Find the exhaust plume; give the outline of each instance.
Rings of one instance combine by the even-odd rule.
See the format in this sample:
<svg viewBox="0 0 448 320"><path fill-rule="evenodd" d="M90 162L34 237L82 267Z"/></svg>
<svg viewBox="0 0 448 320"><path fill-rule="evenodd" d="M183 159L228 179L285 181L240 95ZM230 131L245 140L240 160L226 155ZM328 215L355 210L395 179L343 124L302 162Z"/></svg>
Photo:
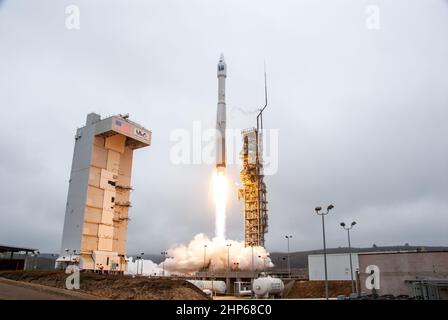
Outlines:
<svg viewBox="0 0 448 320"><path fill-rule="evenodd" d="M209 270L225 270L229 268L232 270L242 270L246 271L255 270L263 270L274 266L269 257L269 255L263 247L244 247L244 242L232 240L228 240L216 237L211 240L205 235L201 233L196 235L192 241L187 245L182 244L168 249L168 257L164 262L165 269L172 273L189 274L197 271L205 267ZM230 244L229 251L229 267L227 263L228 257L228 249L227 244Z"/></svg>

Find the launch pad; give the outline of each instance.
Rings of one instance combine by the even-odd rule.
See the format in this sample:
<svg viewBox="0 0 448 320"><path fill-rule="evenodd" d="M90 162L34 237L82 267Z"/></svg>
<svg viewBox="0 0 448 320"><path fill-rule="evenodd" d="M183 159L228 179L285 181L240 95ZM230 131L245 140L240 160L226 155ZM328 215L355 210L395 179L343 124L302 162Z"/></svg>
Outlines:
<svg viewBox="0 0 448 320"><path fill-rule="evenodd" d="M76 264L82 269L105 273L120 273L129 272L126 258L126 235L129 215L131 184L132 158L134 150L149 146L151 142L151 131L129 120L128 116L117 115L103 119L98 115L93 113L88 115L85 126L77 130L75 140L75 148L70 179L61 249L57 263L61 268L67 265ZM254 270L254 264L272 265L265 249L265 235L268 230L266 187L264 182L262 146L263 145L261 113L267 105L267 93L266 103L257 117L257 127L242 131L243 149L240 155L243 162L243 167L240 173L242 188L238 190L238 197L244 200L244 241L233 241L226 238L226 208L228 185L226 174L226 112L225 85L227 74L227 66L222 54L217 65L218 91L218 101L216 117L216 164L214 178L216 227L214 240L202 239L193 239L191 243L202 242L192 247L204 249L203 267L213 264L214 270L229 268L230 264L238 264L241 271ZM181 258L166 257L162 267L179 271L187 274L199 270L198 259L183 262ZM185 256L192 256L189 251ZM235 258L230 262L230 255Z"/></svg>

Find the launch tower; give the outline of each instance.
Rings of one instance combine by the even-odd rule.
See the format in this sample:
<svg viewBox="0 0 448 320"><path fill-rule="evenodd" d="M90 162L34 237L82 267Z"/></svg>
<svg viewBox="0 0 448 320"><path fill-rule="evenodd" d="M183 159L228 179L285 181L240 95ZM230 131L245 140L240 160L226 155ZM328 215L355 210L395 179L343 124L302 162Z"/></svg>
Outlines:
<svg viewBox="0 0 448 320"><path fill-rule="evenodd" d="M239 198L244 200L244 207L243 212L244 216L245 242L245 247L254 246L265 247L265 235L268 231L268 215L266 195L266 186L264 182L263 163L263 112L266 108L268 104L266 73L266 68L265 66L264 77L265 99L265 105L260 109L256 119L257 127L242 131L243 145L241 156L243 167L240 173L242 188L239 189Z"/></svg>
<svg viewBox="0 0 448 320"><path fill-rule="evenodd" d="M243 147L241 154L241 158L243 167L240 173L242 187L239 191L239 198L243 199L244 203L243 214L244 214L245 244L246 247L255 246L260 246L264 247L265 243L265 234L268 230L268 215L267 213L266 186L263 180L262 139L262 135L256 128L253 128L242 131Z"/></svg>

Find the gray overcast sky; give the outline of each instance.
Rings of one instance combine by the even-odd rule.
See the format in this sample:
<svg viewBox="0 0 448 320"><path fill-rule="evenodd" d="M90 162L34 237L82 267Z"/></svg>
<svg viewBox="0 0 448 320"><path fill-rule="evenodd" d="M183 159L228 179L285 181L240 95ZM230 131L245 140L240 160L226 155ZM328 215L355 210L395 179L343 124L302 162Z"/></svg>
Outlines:
<svg viewBox="0 0 448 320"><path fill-rule="evenodd" d="M128 235L128 251L159 252L172 244L188 242L199 231L212 236L214 232L214 211L209 189L212 165L175 165L170 162L170 132L180 128L191 130L195 120L203 121L203 126L213 126L216 117L217 89L216 66L220 53L224 52L228 66L227 103L230 128L244 128L254 125L253 116L243 115L237 108L251 111L263 104L263 60L267 62L270 104L265 114L265 127L279 130L279 171L267 179L270 221L267 250L286 250L285 234L293 234L292 251L321 248L320 220L313 212L314 206L334 203L335 208L327 220L328 246L346 246L346 235L337 224L341 221L358 221L352 242L356 246L399 244L448 245L448 80L448 2L443 0L386 0L196 1L120 1L2 0L0 4L0 104L2 115L0 130L0 243L38 247L42 252L59 251L76 128L83 125L87 113L94 111L104 116L120 113L130 113L131 118L153 131L153 145L135 153L131 218ZM234 190L229 200L228 217L228 237L243 240L242 211ZM67 30L65 9L70 3L80 7L80 30ZM379 7L380 30L366 29L367 5ZM238 166L230 166L229 173L232 185L239 182Z"/></svg>

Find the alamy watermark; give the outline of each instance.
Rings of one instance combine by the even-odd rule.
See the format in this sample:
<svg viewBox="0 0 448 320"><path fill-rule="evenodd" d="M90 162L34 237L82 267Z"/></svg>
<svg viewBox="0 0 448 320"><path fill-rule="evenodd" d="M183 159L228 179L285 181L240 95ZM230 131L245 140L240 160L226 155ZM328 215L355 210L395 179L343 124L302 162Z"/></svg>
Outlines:
<svg viewBox="0 0 448 320"><path fill-rule="evenodd" d="M74 5L70 5L65 8L66 19L65 17L65 27L69 30L79 30L80 28L80 10L78 6Z"/></svg>
<svg viewBox="0 0 448 320"><path fill-rule="evenodd" d="M191 130L183 129L176 129L171 132L170 137L171 146L170 151L170 160L172 164L179 165L196 165L200 164L213 165L216 161L216 150L220 140L220 132L213 128L203 128L201 121L194 121ZM279 133L277 129L264 129L260 131L258 143L264 171L264 175L274 175L278 170L278 141ZM241 129L226 129L225 136L226 165L242 165L242 161L240 157L243 145ZM256 149L254 143L250 143L249 150L253 154ZM250 163L256 162L253 156L248 158Z"/></svg>
<svg viewBox="0 0 448 320"><path fill-rule="evenodd" d="M380 13L380 9L378 5L367 5L365 9L366 18L365 23L365 27L369 30L380 30L381 26Z"/></svg>
<svg viewBox="0 0 448 320"><path fill-rule="evenodd" d="M365 274L369 274L366 278L365 283L366 289L371 290L379 290L380 288L380 270L378 266L374 265L370 265L366 267Z"/></svg>
<svg viewBox="0 0 448 320"><path fill-rule="evenodd" d="M66 278L65 286L66 284L66 289L71 290L76 289L76 290L80 289L80 270L78 266L76 265L70 265L65 269L65 273L70 275Z"/></svg>

